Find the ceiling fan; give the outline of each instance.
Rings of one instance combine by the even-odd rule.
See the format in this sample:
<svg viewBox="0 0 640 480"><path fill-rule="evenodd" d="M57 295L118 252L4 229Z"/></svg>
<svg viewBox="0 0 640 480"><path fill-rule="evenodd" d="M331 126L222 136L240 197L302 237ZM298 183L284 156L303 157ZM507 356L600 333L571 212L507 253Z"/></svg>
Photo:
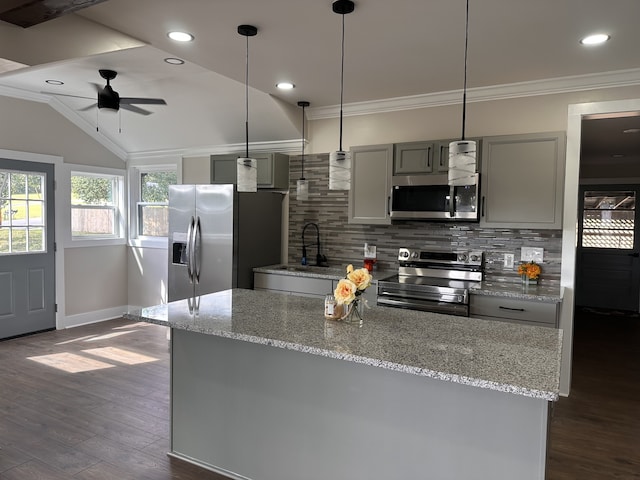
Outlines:
<svg viewBox="0 0 640 480"><path fill-rule="evenodd" d="M97 93L97 102L87 107L80 109L80 111L85 111L93 108L96 106L100 109L106 109L119 112L120 108L143 115L149 115L154 112L141 108L135 105L166 105L165 99L153 98L121 97L110 85L110 81L114 79L117 75L117 71L106 69L100 69L99 73L102 78L106 80L106 85L103 87L95 83L91 84L95 86ZM82 97L74 95L56 94L54 95L93 99L89 97Z"/></svg>

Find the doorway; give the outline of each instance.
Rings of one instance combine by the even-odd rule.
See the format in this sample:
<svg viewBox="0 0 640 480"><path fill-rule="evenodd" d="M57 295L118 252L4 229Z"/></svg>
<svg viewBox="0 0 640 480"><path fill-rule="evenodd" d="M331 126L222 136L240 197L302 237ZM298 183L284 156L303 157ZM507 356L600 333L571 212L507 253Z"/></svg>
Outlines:
<svg viewBox="0 0 640 480"><path fill-rule="evenodd" d="M51 164L0 158L0 339L8 338L35 332L56 328L55 282L54 165Z"/></svg>
<svg viewBox="0 0 640 480"><path fill-rule="evenodd" d="M639 308L640 284L640 262L638 234L640 225L636 203L640 190L640 185L581 185L579 190L578 237L576 268L576 306L588 307L608 310L618 310L637 313Z"/></svg>

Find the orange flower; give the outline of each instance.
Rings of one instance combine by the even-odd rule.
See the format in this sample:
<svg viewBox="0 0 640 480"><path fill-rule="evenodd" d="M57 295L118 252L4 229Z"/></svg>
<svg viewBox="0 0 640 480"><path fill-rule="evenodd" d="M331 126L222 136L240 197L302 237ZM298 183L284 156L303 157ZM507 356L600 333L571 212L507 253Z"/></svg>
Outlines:
<svg viewBox="0 0 640 480"><path fill-rule="evenodd" d="M355 283L348 279L340 279L334 291L334 296L338 304L350 304L356 298L356 294L357 288Z"/></svg>
<svg viewBox="0 0 640 480"><path fill-rule="evenodd" d="M541 273L541 267L537 263L530 261L532 262L523 263L519 265L518 270L518 274L522 275L526 275L530 279L537 279Z"/></svg>
<svg viewBox="0 0 640 480"><path fill-rule="evenodd" d="M369 287L371 283L372 277L367 269L365 268L349 271L349 268L347 268L347 278L353 282L356 286L357 290L362 291Z"/></svg>

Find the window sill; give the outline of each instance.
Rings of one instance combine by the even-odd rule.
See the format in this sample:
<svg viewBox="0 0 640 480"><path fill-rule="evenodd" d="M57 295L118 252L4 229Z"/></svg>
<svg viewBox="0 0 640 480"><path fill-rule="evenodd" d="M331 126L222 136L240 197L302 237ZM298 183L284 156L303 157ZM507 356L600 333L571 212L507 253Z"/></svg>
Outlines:
<svg viewBox="0 0 640 480"><path fill-rule="evenodd" d="M126 240L123 238L96 238L92 239L72 238L71 242L65 244L65 248L87 247L106 246L122 245L126 245Z"/></svg>
<svg viewBox="0 0 640 480"><path fill-rule="evenodd" d="M131 247L144 248L168 249L168 237L158 237L156 238L135 238L129 239L128 245Z"/></svg>

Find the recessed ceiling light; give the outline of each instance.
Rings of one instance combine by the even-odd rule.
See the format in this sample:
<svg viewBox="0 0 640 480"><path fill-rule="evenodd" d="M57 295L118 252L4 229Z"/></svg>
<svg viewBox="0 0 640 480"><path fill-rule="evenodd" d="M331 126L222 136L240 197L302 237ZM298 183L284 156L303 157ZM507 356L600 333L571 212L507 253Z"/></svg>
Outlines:
<svg viewBox="0 0 640 480"><path fill-rule="evenodd" d="M626 134L636 134L640 133L640 128L629 128L631 129L627 129L623 130L623 133Z"/></svg>
<svg viewBox="0 0 640 480"><path fill-rule="evenodd" d="M185 63L185 61L181 59L172 57L169 57L164 59L165 62L170 64L173 65L181 65Z"/></svg>
<svg viewBox="0 0 640 480"><path fill-rule="evenodd" d="M46 83L52 85L61 86L59 85L64 85L64 82L58 80L48 79L50 80L45 80Z"/></svg>
<svg viewBox="0 0 640 480"><path fill-rule="evenodd" d="M581 39L580 43L584 45L598 45L604 43L610 39L610 35L599 33L601 34L595 34L587 36Z"/></svg>
<svg viewBox="0 0 640 480"><path fill-rule="evenodd" d="M173 31L168 33L169 38L176 41L181 42L187 42L192 41L194 40L194 36L185 32Z"/></svg>
<svg viewBox="0 0 640 480"><path fill-rule="evenodd" d="M290 90L296 87L295 86L293 83L289 82L280 82L276 84L276 87L283 90Z"/></svg>

